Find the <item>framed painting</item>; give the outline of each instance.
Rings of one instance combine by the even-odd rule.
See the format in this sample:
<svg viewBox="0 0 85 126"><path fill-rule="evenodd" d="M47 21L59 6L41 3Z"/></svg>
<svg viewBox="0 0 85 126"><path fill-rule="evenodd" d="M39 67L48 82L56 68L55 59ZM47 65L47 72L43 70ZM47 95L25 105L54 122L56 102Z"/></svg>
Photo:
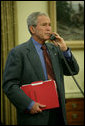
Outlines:
<svg viewBox="0 0 85 126"><path fill-rule="evenodd" d="M50 17L52 24L52 29L53 31L58 33L59 35L63 37L69 47L73 49L84 49L84 1L48 1L48 13Z"/></svg>

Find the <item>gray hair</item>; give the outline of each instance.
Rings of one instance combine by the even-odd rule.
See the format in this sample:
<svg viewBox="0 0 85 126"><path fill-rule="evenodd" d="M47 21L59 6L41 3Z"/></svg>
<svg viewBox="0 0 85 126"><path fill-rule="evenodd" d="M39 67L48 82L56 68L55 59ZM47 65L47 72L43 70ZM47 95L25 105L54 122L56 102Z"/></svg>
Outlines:
<svg viewBox="0 0 85 126"><path fill-rule="evenodd" d="M48 17L49 16L45 13L39 12L34 12L30 14L27 19L27 24L29 32L31 33L30 28L30 26L32 26L36 27L37 25L37 19L39 16L43 16L43 15Z"/></svg>

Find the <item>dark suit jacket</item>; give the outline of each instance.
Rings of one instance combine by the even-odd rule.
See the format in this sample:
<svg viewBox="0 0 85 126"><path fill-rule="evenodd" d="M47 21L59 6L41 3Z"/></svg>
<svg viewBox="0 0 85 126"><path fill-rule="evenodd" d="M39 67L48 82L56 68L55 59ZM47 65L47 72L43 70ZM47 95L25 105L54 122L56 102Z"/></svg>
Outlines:
<svg viewBox="0 0 85 126"><path fill-rule="evenodd" d="M6 94L12 103L16 106L17 110L17 116L19 123L25 125L25 124L32 125L32 124L39 125L37 124L43 125L47 125L49 114L49 110L44 111L41 113L33 115L27 114L24 113L24 111L28 106L31 101L32 100L25 95L25 94L20 88L21 85L29 83L36 81L45 80L45 78L42 66L39 57L31 39L29 41L23 44L19 45L11 50L8 56L5 68L3 79L3 89ZM50 43L48 43L46 44L52 60L52 63L56 79L56 81L58 88L59 97L63 114L63 116L66 123L66 118L65 103L65 99L64 82L63 75L70 75L70 74L62 58L61 52L60 52L59 48ZM77 63L73 55L72 56L72 57L69 61L68 59L68 64L69 64L73 72L73 74L77 74L79 72L79 68Z"/></svg>

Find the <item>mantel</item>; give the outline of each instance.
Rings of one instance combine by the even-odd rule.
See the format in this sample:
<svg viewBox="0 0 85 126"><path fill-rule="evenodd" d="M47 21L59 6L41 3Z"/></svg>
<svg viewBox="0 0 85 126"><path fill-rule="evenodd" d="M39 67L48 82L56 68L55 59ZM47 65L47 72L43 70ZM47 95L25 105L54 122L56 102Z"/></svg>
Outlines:
<svg viewBox="0 0 85 126"><path fill-rule="evenodd" d="M74 92L70 93L65 93L65 97L66 99L71 98L84 98L84 96L79 92Z"/></svg>

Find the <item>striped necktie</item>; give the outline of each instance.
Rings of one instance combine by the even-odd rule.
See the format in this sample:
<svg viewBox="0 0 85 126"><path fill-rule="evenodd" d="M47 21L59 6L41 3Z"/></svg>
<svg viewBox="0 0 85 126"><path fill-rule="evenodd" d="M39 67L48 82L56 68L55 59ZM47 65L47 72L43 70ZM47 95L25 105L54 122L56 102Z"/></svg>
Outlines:
<svg viewBox="0 0 85 126"><path fill-rule="evenodd" d="M52 67L52 63L48 53L45 45L42 45L41 49L43 50L43 53L45 61L46 67L48 77L49 81L51 78L51 80L55 80L53 69Z"/></svg>

